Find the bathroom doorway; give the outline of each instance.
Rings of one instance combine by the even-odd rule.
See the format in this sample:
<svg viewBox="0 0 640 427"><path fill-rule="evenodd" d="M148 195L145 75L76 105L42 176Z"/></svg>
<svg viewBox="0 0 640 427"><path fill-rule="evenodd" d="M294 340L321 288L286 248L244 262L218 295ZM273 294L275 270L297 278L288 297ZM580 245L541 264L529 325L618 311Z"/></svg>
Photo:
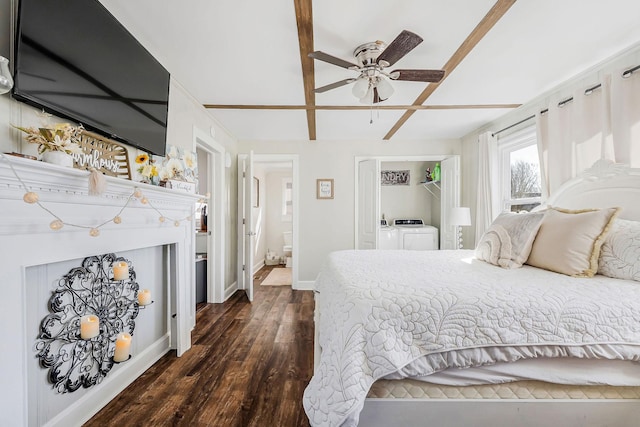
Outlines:
<svg viewBox="0 0 640 427"><path fill-rule="evenodd" d="M297 229L298 220L297 213L297 165L298 160L297 155L267 155L253 154L253 171L252 182L254 196L252 202L252 229L255 234L252 272L254 273L255 286L291 286L295 289L297 285L298 248Z"/></svg>

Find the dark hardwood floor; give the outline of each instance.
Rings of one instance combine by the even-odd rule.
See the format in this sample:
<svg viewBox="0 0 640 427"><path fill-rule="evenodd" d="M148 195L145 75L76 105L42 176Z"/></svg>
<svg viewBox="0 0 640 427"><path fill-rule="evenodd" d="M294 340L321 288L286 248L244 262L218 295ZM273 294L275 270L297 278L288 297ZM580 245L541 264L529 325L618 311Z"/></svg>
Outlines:
<svg viewBox="0 0 640 427"><path fill-rule="evenodd" d="M90 420L85 427L104 426L220 426L238 427L253 426L268 427L309 426L302 404L303 391L311 377L313 368L313 316L314 304L312 291L296 291L287 286L259 286L270 269L256 273L253 303L249 303L243 292L238 292L223 304L207 304L198 309L195 329L192 335L192 348L181 357L176 357L175 351L169 352Z"/></svg>

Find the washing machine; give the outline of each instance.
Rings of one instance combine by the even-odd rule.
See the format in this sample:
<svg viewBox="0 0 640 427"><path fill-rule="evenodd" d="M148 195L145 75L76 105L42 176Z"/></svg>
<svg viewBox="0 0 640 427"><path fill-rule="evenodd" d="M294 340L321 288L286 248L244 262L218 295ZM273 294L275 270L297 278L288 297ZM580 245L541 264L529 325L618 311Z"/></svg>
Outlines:
<svg viewBox="0 0 640 427"><path fill-rule="evenodd" d="M379 236L378 249L394 250L399 249L398 242L398 230L396 227L390 226L387 224L386 220L382 220L379 231Z"/></svg>
<svg viewBox="0 0 640 427"><path fill-rule="evenodd" d="M397 229L397 242L399 249L412 250L439 250L438 228L430 225L425 225L422 219L415 219L395 219L392 226Z"/></svg>

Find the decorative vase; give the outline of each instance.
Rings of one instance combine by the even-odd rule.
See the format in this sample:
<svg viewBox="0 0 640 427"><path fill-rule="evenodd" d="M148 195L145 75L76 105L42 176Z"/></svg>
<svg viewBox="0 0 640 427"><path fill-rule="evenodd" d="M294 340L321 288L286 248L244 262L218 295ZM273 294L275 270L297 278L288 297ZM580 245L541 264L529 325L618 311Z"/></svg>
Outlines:
<svg viewBox="0 0 640 427"><path fill-rule="evenodd" d="M73 167L73 157L65 152L61 151L45 151L43 154L43 161L54 164L67 167Z"/></svg>
<svg viewBox="0 0 640 427"><path fill-rule="evenodd" d="M5 57L0 56L0 94L7 93L13 86L13 80L9 68L9 63L8 59L4 58Z"/></svg>

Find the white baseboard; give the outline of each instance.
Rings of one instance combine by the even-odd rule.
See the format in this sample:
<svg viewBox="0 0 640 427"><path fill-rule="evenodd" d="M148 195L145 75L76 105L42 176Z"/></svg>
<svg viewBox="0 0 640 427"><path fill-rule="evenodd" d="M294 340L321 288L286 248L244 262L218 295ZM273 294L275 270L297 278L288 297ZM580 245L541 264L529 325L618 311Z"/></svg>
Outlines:
<svg viewBox="0 0 640 427"><path fill-rule="evenodd" d="M301 281L299 280L294 288L296 290L313 290L314 288L315 281Z"/></svg>
<svg viewBox="0 0 640 427"><path fill-rule="evenodd" d="M265 266L265 260L264 258L258 261L259 262L254 263L253 268L253 275L263 267Z"/></svg>
<svg viewBox="0 0 640 427"><path fill-rule="evenodd" d="M166 334L148 347L142 352L123 364L115 366L100 384L93 386L93 390L80 398L51 420L44 426L58 426L62 427L82 425L105 406L136 379L140 376L166 353L170 350L169 344L170 340L169 334Z"/></svg>
<svg viewBox="0 0 640 427"><path fill-rule="evenodd" d="M238 290L237 281L235 282L233 282L230 286L226 288L224 292L224 296L223 301L225 301L228 299Z"/></svg>

